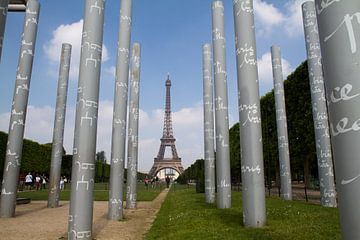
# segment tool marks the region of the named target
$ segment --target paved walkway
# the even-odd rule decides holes
[[[61,202],[62,206],[55,209],[47,209],[45,201],[33,201],[32,203],[23,205],[18,205],[16,211],[16,217],[9,219],[0,219],[0,239],[14,240],[21,239],[37,239],[41,240],[46,239],[66,239],[68,211],[69,211],[69,202]],[[94,202],[93,231],[93,238],[97,240],[118,240],[122,239],[127,240],[134,240],[143,239],[145,234],[150,228],[169,190],[165,189],[151,202],[138,202],[138,209],[132,210],[125,209],[124,213],[125,217],[125,221],[108,221],[106,217],[108,206],[108,202]]]

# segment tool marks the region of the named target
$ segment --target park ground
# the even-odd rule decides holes
[[[169,190],[148,190],[140,187],[140,192],[147,191],[152,194],[152,197],[145,197],[148,201],[140,201],[136,210],[125,210],[125,219],[121,221],[110,221],[106,220],[107,201],[94,201],[94,218],[93,233],[94,239],[100,240],[107,239],[218,239],[302,239],[341,239],[339,226],[338,209],[326,208],[314,203],[307,203],[303,201],[284,201],[277,197],[267,197],[267,226],[261,229],[244,228],[242,224],[242,212],[241,193],[234,191],[232,195],[232,209],[217,209],[215,204],[206,204],[204,200],[204,194],[196,193],[193,187],[181,187],[177,185]],[[8,219],[0,219],[0,239],[66,239],[68,207],[68,201],[61,201],[61,207],[54,209],[46,209],[46,201],[37,201],[33,200],[30,204],[18,205],[16,211],[16,218]],[[106,191],[97,188],[94,194],[101,198],[106,198]],[[23,193],[32,194],[40,199],[39,194],[45,194],[40,192],[36,193]],[[68,193],[64,192],[65,199]]]
[[[50,209],[46,207],[47,202],[42,200],[33,201],[29,204],[18,205],[16,209],[16,217],[9,219],[0,219],[0,239],[14,240],[21,239],[34,239],[41,240],[67,239],[67,232],[69,205],[69,201],[61,201],[59,208]],[[108,208],[108,201],[94,201],[93,224],[93,237],[98,240],[135,239],[143,239],[146,232],[150,229],[151,225],[155,218],[167,194],[168,190],[164,189],[161,193],[159,189],[150,189],[140,188],[140,200],[145,199],[148,201],[138,201],[137,210],[125,209],[124,214],[125,218],[121,221],[108,221],[106,215]],[[36,192],[26,192],[19,194],[22,196],[33,196],[39,200],[46,195],[47,191],[40,191]],[[98,185],[95,191],[95,198],[102,199],[106,197],[107,191],[101,190],[102,186]],[[62,198],[67,198],[69,191],[61,192]]]

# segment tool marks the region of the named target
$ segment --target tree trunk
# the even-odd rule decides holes
[[[306,158],[305,156],[304,167],[304,181],[306,188],[310,188],[310,181],[311,177],[310,172],[310,160],[308,155]]]

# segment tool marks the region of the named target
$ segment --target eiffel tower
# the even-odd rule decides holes
[[[171,82],[168,74],[168,77],[165,84],[166,88],[166,96],[165,113],[164,120],[163,135],[160,141],[161,141],[160,148],[158,154],[156,158],[154,158],[154,163],[149,173],[149,175],[153,177],[157,175],[158,172],[164,169],[172,169],[180,174],[184,171],[183,167],[181,163],[181,158],[178,156],[175,144],[176,139],[174,138],[172,126],[171,107],[171,96],[170,94]],[[172,158],[164,158],[165,150],[167,146],[171,148]]]

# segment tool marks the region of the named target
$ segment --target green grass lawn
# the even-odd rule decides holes
[[[217,209],[215,205],[211,204],[206,204],[204,200],[204,194],[196,194],[194,188],[188,189],[178,189],[170,191],[158,214],[156,219],[152,227],[146,236],[146,239],[170,239],[174,240],[179,239],[244,239],[257,239],[261,240],[272,239],[282,239],[297,240],[304,239],[308,240],[312,239],[317,240],[324,239],[329,240],[341,239],[338,214],[338,209],[325,208],[318,205],[297,201],[285,201],[275,197],[267,198],[267,226],[261,229],[253,229],[243,227],[242,222],[243,217],[242,212],[241,193],[237,192],[232,192],[232,203],[233,207],[230,209]]]
[[[147,190],[144,185],[139,183],[137,187],[138,187],[138,191],[137,200],[140,201],[152,201],[157,197],[160,192],[160,188],[152,189],[150,186]],[[42,200],[47,200],[48,196],[48,189],[37,191],[18,192],[17,197],[24,198],[29,198],[33,201]],[[94,190],[94,201],[108,201],[108,183],[95,183]],[[65,186],[65,190],[60,192],[60,200],[66,201],[70,200],[70,184]],[[126,183],[124,189],[124,201],[126,198]],[[161,190],[165,189],[165,185],[161,185]]]

